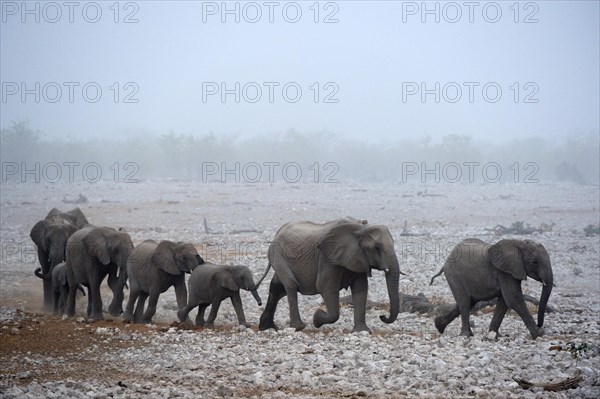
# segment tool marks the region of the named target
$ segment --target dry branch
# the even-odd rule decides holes
[[[410,295],[400,292],[400,313],[438,314],[445,314],[451,311],[455,305],[446,303],[433,303],[422,293],[415,295]],[[480,301],[472,308],[471,312],[476,312],[486,307],[496,305],[496,298],[488,301]],[[386,308],[389,304],[382,302],[375,302],[367,300],[367,308]],[[351,294],[340,298],[341,305],[353,305]],[[524,300],[538,306],[540,301],[528,295],[523,295]],[[556,310],[549,305],[546,308],[546,313],[554,313]]]
[[[520,378],[513,377],[513,380],[519,384],[522,388],[529,389],[535,387],[540,387],[548,391],[559,391],[574,388],[583,380],[580,369],[577,369],[574,376],[557,383],[536,383],[530,382],[524,379]]]
[[[537,228],[530,225],[521,221],[515,221],[510,227],[506,227],[498,224],[494,228],[490,229],[486,228],[485,231],[492,231],[496,236],[500,236],[508,234],[519,235],[530,235],[536,232],[542,234],[542,233],[552,231],[555,224],[554,223],[550,224],[542,223]]]

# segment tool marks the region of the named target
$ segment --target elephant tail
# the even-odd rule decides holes
[[[268,266],[261,278],[258,281],[255,286],[255,289],[259,289],[258,288],[264,279],[267,275],[271,267],[271,263],[269,261]]]
[[[430,286],[432,285],[435,278],[441,275],[444,271],[444,267],[442,267],[438,273],[432,277],[430,282]]]

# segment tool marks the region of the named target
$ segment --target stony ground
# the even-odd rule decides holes
[[[598,186],[542,184],[505,184],[419,185],[343,183],[335,184],[207,184],[179,181],[146,181],[134,184],[95,183],[51,184],[3,184],[1,203],[2,263],[0,270],[0,397],[282,397],[401,397],[600,398],[600,317],[600,238],[586,236],[582,229],[599,221]],[[552,257],[556,286],[549,302],[557,311],[546,316],[546,336],[531,341],[521,320],[512,312],[506,315],[498,341],[486,335],[492,312],[489,308],[473,316],[475,338],[458,337],[460,322],[454,321],[442,336],[434,328],[432,316],[402,313],[394,324],[384,325],[378,316],[387,312],[385,280],[379,272],[370,279],[369,299],[377,305],[367,311],[367,321],[375,333],[352,334],[352,308],[343,305],[339,322],[317,329],[310,324],[302,333],[288,329],[287,301],[282,300],[275,317],[281,331],[258,332],[256,327],[261,311],[248,292],[241,293],[250,329],[237,326],[232,306],[224,302],[213,329],[185,329],[174,323],[176,304],[172,290],[161,297],[153,325],[124,324],[119,317],[91,323],[84,319],[84,300],[78,300],[78,316],[70,320],[41,313],[41,282],[32,273],[37,265],[35,248],[28,236],[31,227],[53,207],[69,210],[74,205],[62,203],[65,197],[76,198],[81,192],[89,201],[79,205],[93,224],[126,228],[136,244],[148,238],[191,241],[205,259],[218,263],[246,264],[258,277],[265,270],[267,244],[281,224],[293,220],[324,221],[347,215],[390,226],[403,272],[399,287],[406,294],[423,293],[436,302],[452,302],[452,296],[443,276],[429,287],[429,279],[442,265],[451,248],[465,237],[478,237],[493,243],[500,238],[487,229],[521,220],[533,226],[552,226],[551,231],[521,237],[543,242]],[[513,380],[517,377],[540,383],[559,382],[580,371],[583,379],[577,388],[555,392],[523,389]],[[317,296],[300,298],[302,318],[309,323],[322,300]],[[537,298],[542,288],[530,279],[523,284],[525,292]],[[264,283],[259,291],[265,301],[269,284]],[[419,236],[401,236],[405,223],[408,231]],[[109,303],[111,293],[106,288],[104,303]],[[210,229],[205,232],[204,217]]]

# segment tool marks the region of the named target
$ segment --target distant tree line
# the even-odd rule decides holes
[[[280,180],[306,182],[323,182],[329,177],[330,181],[399,182],[453,183],[492,182],[518,183],[564,181],[582,184],[599,184],[599,132],[569,134],[565,139],[548,139],[540,137],[527,137],[507,141],[501,144],[491,144],[463,135],[446,135],[438,143],[427,137],[416,139],[406,138],[376,143],[347,138],[326,132],[303,133],[292,129],[277,135],[238,138],[210,133],[200,135],[180,134],[172,132],[154,136],[145,135],[88,139],[51,139],[30,127],[28,121],[19,121],[1,130],[2,181],[19,180],[19,173],[14,172],[15,165],[35,170],[35,164],[66,163],[83,165],[90,162],[101,165],[103,169],[130,164],[136,164],[136,177],[145,179],[162,178],[209,181],[235,181],[236,177],[240,182]],[[104,178],[112,178],[112,174],[106,172]],[[298,169],[301,175],[296,181]]]

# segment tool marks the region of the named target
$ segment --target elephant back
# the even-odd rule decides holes
[[[152,257],[155,251],[158,246],[157,242],[153,240],[145,240],[134,248],[129,256],[127,261],[127,265],[128,273],[132,273],[136,274],[137,270],[134,266],[141,265],[147,265]]]
[[[97,228],[92,225],[88,225],[83,228],[76,231],[71,235],[67,241],[66,249],[67,257],[67,263],[70,255],[75,255],[74,251],[79,250],[83,250],[83,243],[82,241],[92,229]]]
[[[222,266],[214,264],[209,262],[205,262],[194,269],[191,273],[189,280],[190,285],[208,278],[212,278],[212,275],[219,270],[227,266]]]
[[[477,269],[484,265],[492,267],[489,263],[488,255],[487,252],[490,246],[489,244],[479,239],[474,238],[470,238],[462,241],[453,249],[448,258],[444,267],[445,271],[450,271],[460,265],[460,272],[464,273],[471,269]]]
[[[274,267],[278,264],[277,258],[282,256],[288,262],[296,260],[301,262],[305,255],[315,255],[319,238],[327,228],[326,225],[318,224],[306,221],[290,222],[281,227],[270,245],[270,249],[268,254],[269,260]]]

